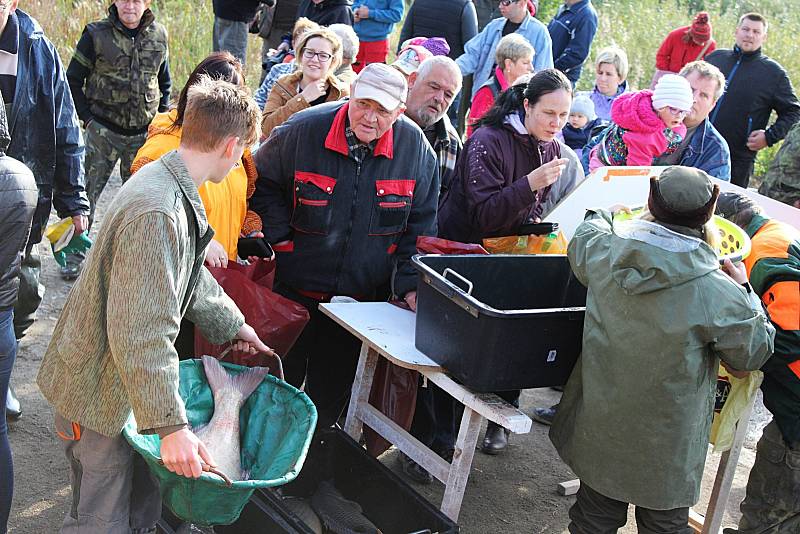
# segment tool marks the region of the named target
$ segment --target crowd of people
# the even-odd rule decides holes
[[[336,424],[346,408],[361,344],[317,308],[337,295],[361,301],[397,300],[416,311],[416,276],[410,262],[420,235],[479,244],[486,238],[513,235],[526,223],[539,222],[595,168],[611,165],[668,165],[651,184],[646,216],[621,226],[613,217],[623,206],[590,210],[568,247],[574,275],[589,288],[582,355],[558,406],[536,409],[536,419],[552,425],[551,438],[562,458],[583,481],[568,526],[572,533],[612,533],[625,523],[628,504],[635,504],[640,532],[688,533],[688,509],[698,500],[719,361],[733,374],[763,368],[765,404],[775,416],[760,443],[737,533],[797,530],[800,444],[800,232],[770,218],[743,193],[720,194],[711,177],[747,187],[758,151],[786,139],[759,191],[800,209],[800,106],[786,71],[762,51],[769,23],[760,13],[740,17],[731,49],[717,48],[709,13],[698,13],[689,25],[670,32],[655,54],[652,88],[631,90],[626,51],[614,46],[591,53],[599,18],[591,0],[566,0],[547,26],[536,17],[538,2],[529,0],[415,0],[406,14],[403,0],[214,0],[213,52],[198,64],[173,102],[168,33],[145,0],[113,0],[105,18],[87,23],[66,69],[41,27],[12,0],[0,0],[0,232],[0,400],[13,420],[23,412],[9,385],[14,357],[42,299],[40,242],[52,208],[81,236],[91,228],[101,193],[118,163],[123,185],[108,207],[90,252],[72,246],[59,273],[73,283],[36,380],[55,412],[55,426],[71,470],[72,502],[61,532],[151,532],[160,514],[158,487],[120,432],[132,412],[142,433],[159,434],[166,468],[195,479],[213,459],[190,429],[178,390],[178,361],[188,355],[179,341],[196,327],[211,341],[252,353],[271,352],[205,267],[226,267],[230,261],[275,261],[275,292],[307,308],[311,320],[285,358],[285,380],[307,393],[317,407],[320,428]],[[453,457],[461,405],[434,384],[419,389],[411,434],[447,460]],[[715,210],[751,235],[754,250],[744,265],[718,264],[710,220]],[[0,418],[0,534],[6,531],[14,479],[5,418]],[[242,71],[250,32],[263,37],[262,76],[252,96]],[[490,422],[480,449],[497,455],[507,448],[509,431]],[[237,246],[241,238],[260,238],[275,254],[242,258]],[[426,470],[402,454],[403,472],[420,484],[433,480]],[[591,91],[575,90],[587,62],[596,73]],[[396,58],[390,63],[389,35],[403,22]],[[497,393],[518,407],[520,391]]]

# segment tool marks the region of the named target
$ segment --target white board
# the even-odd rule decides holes
[[[542,219],[546,221],[558,223],[566,238],[571,239],[577,227],[584,220],[586,209],[599,208],[608,208],[616,204],[634,207],[646,205],[649,194],[649,181],[651,176],[658,176],[666,167],[601,167],[591,174],[549,212]],[[722,192],[731,191],[744,193],[762,207],[765,213],[774,218],[800,229],[800,210],[762,195],[753,190],[743,188],[715,178],[711,179],[719,185]]]

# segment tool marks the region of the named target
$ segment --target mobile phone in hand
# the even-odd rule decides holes
[[[274,252],[271,246],[264,238],[256,237],[247,237],[238,239],[237,252],[240,259],[247,259],[254,256],[265,259],[269,259],[274,256]]]

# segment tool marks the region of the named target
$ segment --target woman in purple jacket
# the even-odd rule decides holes
[[[566,124],[572,100],[572,84],[559,70],[547,69],[535,74],[528,83],[513,86],[500,95],[491,109],[478,123],[478,127],[467,142],[457,163],[452,185],[441,204],[438,219],[440,237],[463,242],[480,243],[483,238],[516,235],[521,224],[538,221],[584,178],[583,170],[573,150],[555,138]],[[507,446],[508,432],[490,421],[481,450],[490,454],[497,454]],[[517,406],[520,391],[506,391],[499,395]]]

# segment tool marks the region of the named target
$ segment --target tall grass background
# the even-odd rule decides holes
[[[656,50],[667,33],[673,29],[690,23],[694,13],[701,10],[709,11],[717,47],[728,48],[733,45],[733,36],[738,17],[749,11],[759,11],[771,21],[764,51],[786,68],[792,80],[797,81],[800,74],[800,46],[796,40],[800,32],[800,10],[796,0],[593,0],[599,15],[599,28],[592,47],[592,54],[579,81],[578,89],[592,89],[594,75],[593,56],[600,48],[614,44],[626,49],[630,62],[629,82],[633,88],[647,87],[654,71]],[[158,21],[165,25],[170,35],[170,63],[176,96],[195,65],[210,52],[213,17],[211,0],[153,0],[152,7]],[[64,63],[68,63],[83,29],[87,23],[104,17],[111,2],[107,0],[21,0],[20,7],[39,20],[46,34],[56,45]],[[256,89],[260,74],[261,39],[250,35],[246,73],[249,87]],[[541,0],[537,17],[547,24],[562,3],[558,0]],[[763,174],[778,145],[760,152],[755,174]],[[398,23],[391,41],[396,44],[400,28]]]

